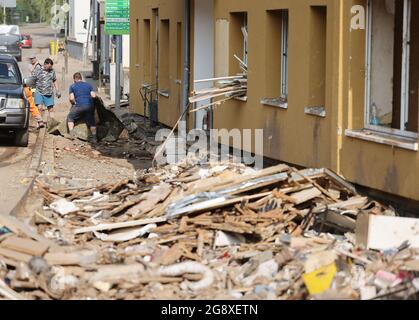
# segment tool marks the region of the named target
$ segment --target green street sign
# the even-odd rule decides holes
[[[105,33],[109,35],[124,35],[130,33],[130,0],[106,0],[105,15]]]

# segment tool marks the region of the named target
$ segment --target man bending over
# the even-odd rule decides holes
[[[91,132],[91,135],[89,135],[89,142],[94,143],[98,143],[97,136],[97,130],[95,120],[95,114],[94,103],[93,98],[96,98],[96,94],[93,89],[91,85],[83,81],[81,73],[75,73],[73,77],[74,83],[70,86],[69,93],[69,99],[72,106],[68,118],[68,126],[70,135],[69,138],[74,139],[75,138],[74,131],[75,122],[79,120],[84,120],[84,121]]]

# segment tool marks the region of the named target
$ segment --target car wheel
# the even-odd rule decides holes
[[[20,129],[22,130],[18,130],[15,134],[15,145],[19,147],[27,147],[29,142],[29,130],[27,129]]]

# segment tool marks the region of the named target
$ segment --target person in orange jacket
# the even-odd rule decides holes
[[[25,97],[29,104],[29,109],[32,116],[37,122],[38,123],[37,128],[38,129],[45,127],[45,125],[43,119],[37,106],[36,106],[31,88],[27,86],[24,86],[24,93]]]

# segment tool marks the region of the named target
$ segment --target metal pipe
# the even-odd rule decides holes
[[[184,0],[184,38],[183,36],[184,41],[183,45],[184,59],[184,65],[183,84],[182,107],[182,111],[184,115],[181,121],[186,121],[186,117],[187,113],[184,111],[188,109],[189,101],[190,73],[190,28],[191,18],[190,20],[191,0]],[[180,136],[186,137],[186,132],[180,132]],[[186,131],[186,126],[184,126]]]

